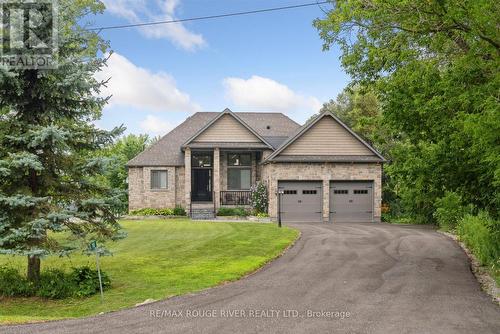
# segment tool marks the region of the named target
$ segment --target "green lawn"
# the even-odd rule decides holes
[[[98,295],[82,299],[46,300],[34,298],[0,299],[0,323],[14,323],[78,317],[129,307],[150,298],[157,300],[214,286],[222,282],[235,280],[256,269],[277,256],[298,237],[298,231],[288,228],[279,229],[275,224],[241,223],[215,223],[193,222],[185,219],[155,221],[123,221],[122,225],[128,232],[128,238],[109,245],[109,249],[113,252],[113,256],[102,258],[101,264],[102,270],[106,271],[112,280],[112,288],[105,292],[105,302],[101,303]],[[95,266],[95,258],[77,254],[69,258],[50,257],[42,260],[42,269],[53,268],[69,268],[73,266],[88,265]],[[0,265],[9,265],[25,271],[26,259],[22,257],[0,256]]]

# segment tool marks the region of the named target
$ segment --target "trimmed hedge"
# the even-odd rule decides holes
[[[153,208],[147,208],[135,210],[131,211],[131,215],[147,216],[151,215],[152,216],[186,216],[186,212],[184,208],[178,206],[172,209],[170,208],[155,209]]]
[[[247,209],[240,207],[234,208],[226,207],[222,207],[218,209],[217,214],[219,216],[234,216],[245,217],[251,214]]]

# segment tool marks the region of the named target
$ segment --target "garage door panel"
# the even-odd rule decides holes
[[[281,216],[283,222],[322,222],[322,182],[314,181],[306,181],[302,182],[296,181],[279,181],[279,189],[284,191],[281,197]]]
[[[365,181],[361,182],[357,181],[332,181],[330,188],[330,219],[334,222],[369,222],[373,221],[373,181]]]

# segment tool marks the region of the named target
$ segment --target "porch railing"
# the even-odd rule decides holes
[[[220,194],[220,204],[223,205],[249,205],[251,204],[250,197],[251,192],[249,191],[221,191]]]

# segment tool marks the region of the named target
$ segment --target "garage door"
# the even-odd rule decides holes
[[[330,220],[334,222],[373,222],[373,182],[333,181],[330,187]]]
[[[278,186],[281,191],[282,189],[281,202],[281,216],[283,222],[322,222],[322,182],[301,181],[280,181]]]

